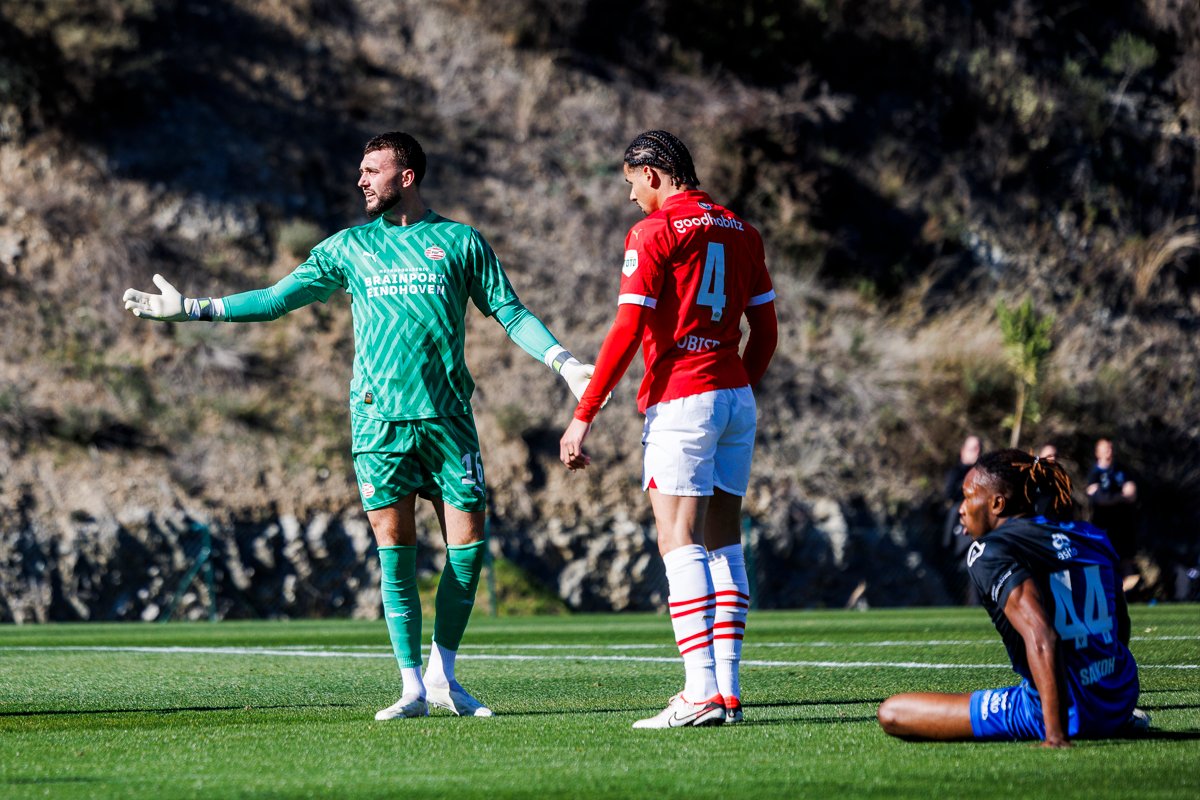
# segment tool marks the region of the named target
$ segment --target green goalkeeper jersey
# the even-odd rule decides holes
[[[538,359],[558,343],[542,324],[522,306],[495,253],[477,230],[429,211],[418,222],[401,227],[380,217],[370,223],[340,231],[317,245],[305,262],[272,288],[223,298],[225,321],[268,320],[313,301],[326,301],[339,287],[351,294],[355,351],[349,404],[353,412],[385,420],[425,419],[469,413],[474,384],[464,359],[466,305],[468,297],[485,316],[497,315],[511,338]]]

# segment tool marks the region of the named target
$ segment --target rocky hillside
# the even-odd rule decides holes
[[[1188,0],[1085,3],[889,0],[649,0],[525,0],[367,3],[356,0],[73,0],[2,5],[0,13],[0,620],[152,618],[161,612],[196,547],[198,525],[213,531],[219,609],[224,615],[377,614],[372,547],[354,488],[344,404],[353,345],[345,296],[265,325],[147,325],[124,314],[119,295],[162,271],[187,294],[218,295],[267,285],[288,272],[324,234],[363,220],[354,178],[362,142],[379,130],[406,129],[423,141],[431,162],[424,193],[437,211],[480,227],[502,258],[521,297],[576,354],[593,359],[611,318],[624,232],[637,218],[618,170],[624,144],[646,127],[674,129],[691,145],[704,187],[761,227],[780,300],[781,346],[760,394],[759,451],[748,501],[762,606],[934,603],[953,599],[938,572],[942,476],[967,432],[1007,445],[1018,386],[997,319],[997,304],[1028,302],[1054,325],[1021,444],[1055,441],[1081,483],[1096,435],[1110,435],[1140,482],[1145,597],[1172,597],[1178,569],[1197,565],[1200,527],[1200,11]],[[656,608],[664,594],[647,504],[640,492],[635,365],[593,432],[594,469],[573,476],[556,464],[557,439],[571,414],[566,389],[505,339],[498,325],[471,312],[468,354],[491,489],[493,549],[578,608]],[[440,565],[427,513],[427,571]],[[184,613],[200,613],[204,592],[194,592]]]

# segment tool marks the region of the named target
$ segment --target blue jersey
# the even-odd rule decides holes
[[[1028,579],[1034,581],[1047,617],[1058,635],[1057,659],[1066,695],[1081,732],[1098,734],[1129,718],[1138,696],[1137,666],[1131,653],[1121,639],[1121,630],[1128,630],[1128,617],[1121,590],[1116,554],[1103,531],[1083,522],[1053,522],[1044,517],[1010,519],[971,545],[967,558],[969,572],[990,615],[1005,644],[1014,670],[1033,686],[1024,641],[1003,612],[1011,591]]]

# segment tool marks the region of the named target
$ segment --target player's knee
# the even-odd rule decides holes
[[[884,701],[877,710],[877,720],[885,732],[891,735],[900,735],[901,727],[901,704],[896,697],[891,697]]]

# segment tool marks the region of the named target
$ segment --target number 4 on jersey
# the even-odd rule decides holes
[[[725,284],[725,267],[724,246],[719,243],[709,243],[702,276],[696,299],[696,304],[711,308],[711,322],[718,322],[722,319],[723,310],[726,305]]]
[[[1100,636],[1106,644],[1112,641],[1113,622],[1108,612],[1107,600],[1104,592],[1099,566],[1091,565],[1083,570],[1085,588],[1082,617],[1076,608],[1070,570],[1065,570],[1052,574],[1050,583],[1055,602],[1055,612],[1054,627],[1062,639],[1072,639],[1077,649],[1086,646],[1088,635]]]

